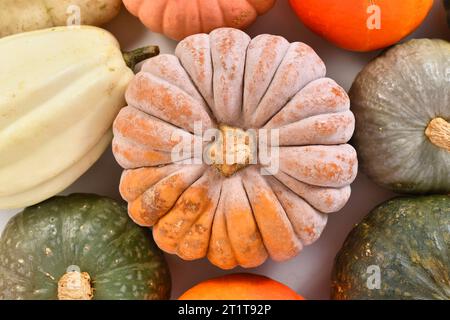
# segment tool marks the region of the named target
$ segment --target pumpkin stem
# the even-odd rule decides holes
[[[238,128],[235,128],[221,124],[220,128],[219,135],[213,143],[209,146],[207,154],[209,163],[213,165],[223,176],[228,177],[232,176],[233,174],[249,165],[254,157],[254,139],[250,134]]]
[[[442,118],[438,117],[432,120],[428,125],[425,131],[425,134],[434,145],[450,152],[450,123]]]
[[[136,65],[141,62],[152,57],[159,55],[160,51],[158,46],[148,46],[140,48],[127,52],[123,52],[123,57],[127,65],[130,69],[134,71]]]
[[[77,271],[70,271],[63,275],[58,282],[58,300],[91,300],[93,297],[93,289],[91,285],[91,279],[88,273],[85,272],[81,273]]]

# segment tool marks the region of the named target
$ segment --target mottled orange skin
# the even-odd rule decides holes
[[[291,5],[296,13],[305,25],[313,31],[339,47],[350,50],[366,52],[387,47],[396,43],[414,31],[423,21],[428,14],[433,4],[433,0],[338,0],[290,0]],[[378,5],[381,11],[381,29],[368,29],[367,22],[373,13],[368,11],[369,5]]]
[[[197,285],[190,289],[181,296],[178,300],[304,300],[304,298],[285,285],[266,277],[252,274],[233,274],[205,281]]]
[[[356,177],[358,164],[355,150],[348,143],[353,133],[355,124],[348,95],[337,83],[326,77],[325,65],[312,48],[300,42],[292,43],[278,36],[261,35],[253,39],[241,31],[229,28],[215,29],[211,34],[198,34],[181,41],[176,50],[176,55],[161,55],[147,61],[128,87],[126,98],[128,106],[121,111],[114,124],[113,152],[119,164],[125,169],[120,186],[121,195],[127,201],[130,217],[141,226],[153,227],[153,236],[159,247],[186,260],[194,260],[206,257],[215,265],[223,269],[231,269],[235,267],[254,268],[268,260],[283,261],[293,258],[307,245],[314,243],[323,231],[327,222],[327,214],[338,211],[346,204],[351,192],[350,185]],[[252,154],[252,140],[247,128],[279,129],[279,150],[262,159],[260,147]],[[244,143],[226,137],[223,142],[202,139],[195,129],[196,121],[202,122],[202,132],[211,128],[230,133],[232,137],[245,136]],[[207,157],[199,151],[175,159],[171,158],[171,151],[181,143],[192,150],[192,143],[206,147]],[[220,163],[220,156],[228,154],[245,156],[243,162]],[[279,164],[273,177],[262,174],[271,162]],[[261,139],[260,130],[254,137]]]

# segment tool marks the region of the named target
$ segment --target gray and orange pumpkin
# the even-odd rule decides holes
[[[129,214],[134,221],[143,226],[153,226],[154,239],[160,248],[190,261],[207,256],[212,263],[224,269],[240,266],[248,268],[262,264],[269,257],[279,262],[294,257],[306,246],[317,240],[326,225],[327,214],[340,210],[346,203],[350,195],[350,185],[357,175],[357,158],[355,150],[347,144],[353,133],[355,124],[347,93],[332,80],[325,77],[326,69],[324,63],[310,47],[303,43],[290,43],[280,36],[262,35],[252,39],[245,32],[224,27],[209,34],[199,34],[187,38],[178,45],[175,55],[164,55],[148,60],[129,86],[126,96],[128,106],[121,111],[114,123],[113,152],[118,162],[124,169],[120,187],[121,194],[129,204]],[[258,149],[257,161],[253,161],[247,129],[266,129],[278,133],[278,153],[270,154],[267,161],[262,161]],[[195,160],[188,163],[181,158],[174,162],[173,150],[183,144],[199,144],[205,146],[208,152],[187,154]],[[230,137],[243,136],[245,143],[230,145],[206,139],[201,135],[213,127]],[[244,153],[244,161],[219,163],[210,150],[231,154]],[[269,163],[278,163],[278,170],[267,175]],[[198,123],[202,123],[202,131],[195,130]],[[204,161],[205,153],[210,162]]]

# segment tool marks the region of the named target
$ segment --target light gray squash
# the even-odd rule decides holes
[[[352,109],[355,114],[357,122],[354,143],[360,159],[362,170],[377,183],[398,192],[409,193],[450,193],[450,43],[443,40],[417,39],[401,44],[391,49],[364,68],[355,81],[350,92],[352,103]]]

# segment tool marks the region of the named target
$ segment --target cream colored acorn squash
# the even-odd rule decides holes
[[[0,209],[22,207],[34,204],[50,197],[66,188],[85,172],[101,155],[110,143],[112,136],[110,128],[114,119],[121,107],[125,105],[124,92],[134,73],[127,67],[117,41],[112,35],[102,28],[84,27],[62,27],[20,34],[0,39]]]

